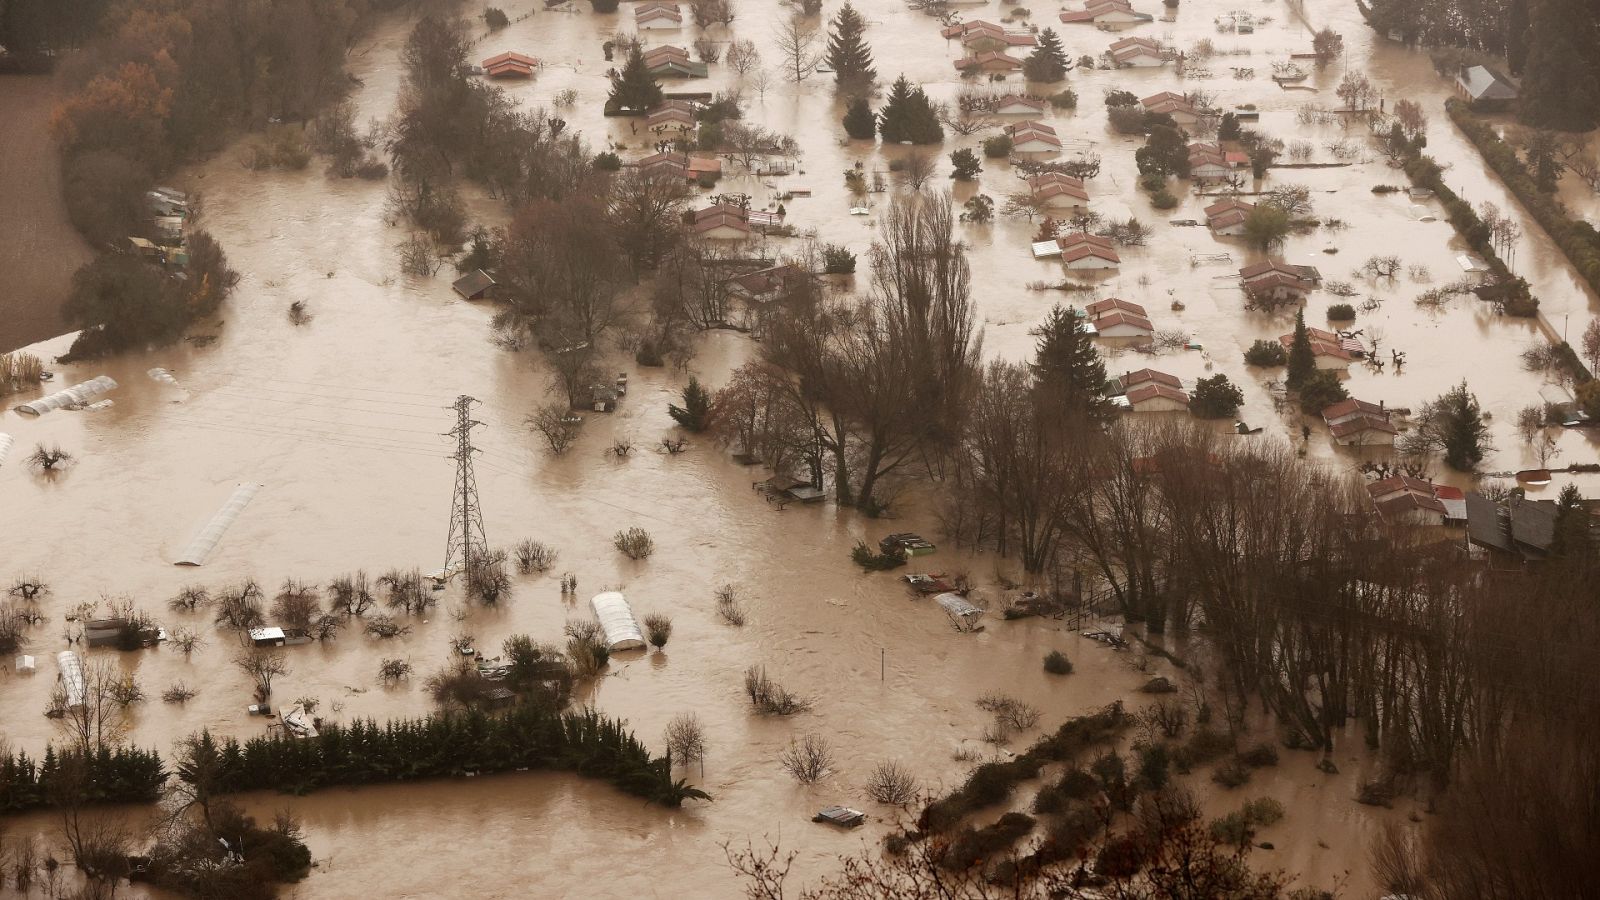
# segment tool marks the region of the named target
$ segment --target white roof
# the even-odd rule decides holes
[[[62,408],[84,405],[118,387],[117,382],[108,376],[103,375],[51,394],[15,408],[20,413],[37,416]]]
[[[933,599],[952,616],[960,620],[966,625],[970,626],[984,615],[984,610],[972,604],[959,594],[951,593],[941,593]]]
[[[226,531],[258,491],[261,484],[239,484],[229,499],[185,549],[174,564],[189,566],[200,566],[215,548]]]
[[[59,675],[65,694],[66,706],[82,706],[86,696],[86,683],[80,658],[75,651],[61,651],[57,656]]]
[[[647,646],[642,632],[623,594],[619,592],[604,592],[591,598],[591,606],[612,651],[643,649]]]
[[[1517,89],[1483,66],[1472,66],[1461,73],[1459,83],[1474,100],[1508,100],[1517,98]]]
[[[285,639],[286,637],[284,630],[280,627],[274,626],[262,626],[249,629],[249,635],[252,641],[274,640]]]

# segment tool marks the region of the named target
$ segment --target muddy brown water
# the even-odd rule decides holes
[[[89,249],[68,221],[62,197],[59,160],[47,128],[55,97],[50,76],[0,76],[0,123],[4,129],[4,139],[0,141],[0,353],[57,335],[65,328],[58,311],[67,298],[72,272],[91,257]]]
[[[57,441],[81,462],[54,480],[0,466],[0,576],[38,571],[53,585],[49,623],[34,632],[35,676],[0,675],[0,736],[35,753],[53,736],[46,708],[66,609],[104,595],[135,597],[169,628],[191,624],[209,641],[188,660],[169,648],[108,656],[138,675],[151,699],[131,713],[130,738],[163,750],[200,727],[244,737],[262,729],[226,637],[163,606],[182,585],[293,578],[323,583],[349,570],[439,565],[445,545],[452,471],[443,437],[458,393],[481,399],[477,476],[489,538],[500,545],[535,536],[562,554],[551,574],[517,579],[514,597],[497,609],[465,608],[455,592],[409,634],[384,643],[351,632],[328,644],[292,648],[274,702],[314,696],[334,719],[418,715],[429,708],[421,681],[450,660],[448,638],[466,630],[485,648],[516,632],[552,640],[600,588],[622,588],[638,613],[670,612],[676,629],[664,653],[624,654],[579,698],[623,719],[654,747],[671,716],[693,710],[706,725],[710,750],[701,784],[716,801],[667,811],[571,776],[527,774],[248,800],[262,813],[286,804],[302,815],[319,870],[293,892],[302,896],[738,896],[719,844],[771,836],[797,852],[796,879],[811,878],[884,833],[895,813],[866,802],[860,785],[876,761],[899,758],[935,788],[963,777],[955,749],[974,745],[987,719],[972,701],[1001,690],[1045,709],[1044,729],[1130,693],[1149,676],[1055,621],[993,622],[980,635],[957,634],[929,601],[909,600],[890,575],[862,575],[846,562],[851,545],[896,529],[938,534],[930,497],[907,498],[898,521],[871,521],[829,505],[773,510],[749,486],[766,473],[737,466],[704,441],[678,457],[652,452],[684,374],[638,368],[620,352],[611,367],[631,374],[630,392],[617,414],[590,416],[580,443],[563,458],[550,458],[520,423],[547,395],[547,372],[488,343],[489,307],[455,300],[447,270],[431,280],[400,277],[382,186],[303,173],[248,173],[227,152],[177,179],[205,196],[204,221],[245,276],[206,347],[190,343],[61,370],[59,385],[109,373],[121,383],[109,410],[0,417],[21,448]],[[1430,113],[1430,148],[1468,199],[1517,208],[1443,116],[1448,89],[1421,55],[1376,40],[1345,2],[1307,3],[1309,22],[1344,32],[1348,57],[1308,81],[1318,92],[1281,90],[1268,80],[1272,62],[1309,47],[1308,25],[1281,2],[1249,6],[1273,19],[1251,35],[1218,34],[1213,18],[1240,5],[1191,2],[1136,31],[1188,48],[1201,39],[1249,54],[1213,58],[1207,79],[1158,70],[1074,72],[1079,110],[1050,116],[1070,148],[1098,151],[1106,163],[1089,192],[1106,217],[1138,216],[1156,229],[1092,295],[1038,294],[1027,283],[1060,279],[1059,263],[1030,259],[1028,221],[964,227],[987,354],[1021,360],[1032,348],[1028,331],[1053,301],[1117,295],[1146,304],[1160,328],[1185,328],[1205,351],[1110,355],[1112,372],[1151,365],[1190,379],[1221,371],[1245,389],[1243,419],[1277,439],[1297,431],[1239,355],[1254,339],[1287,332],[1291,321],[1246,312],[1230,274],[1258,254],[1166,219],[1202,219],[1200,197],[1162,214],[1137,190],[1132,141],[1106,131],[1102,91],[1213,90],[1227,104],[1256,103],[1264,132],[1324,145],[1344,135],[1339,126],[1298,126],[1299,104],[1338,105],[1332,93],[1347,65],[1365,67],[1388,99],[1420,98]],[[1311,186],[1316,214],[1350,226],[1292,237],[1282,254],[1383,300],[1358,321],[1409,354],[1404,372],[1349,370],[1354,395],[1414,408],[1465,376],[1494,417],[1497,450],[1485,468],[1511,471],[1534,464],[1513,432],[1515,411],[1556,388],[1520,368],[1519,351],[1547,339],[1535,324],[1495,317],[1466,299],[1429,313],[1411,303],[1421,289],[1456,279],[1460,244],[1444,221],[1421,222],[1405,196],[1373,196],[1372,184],[1404,182],[1371,151],[1352,168],[1276,171],[1268,182]],[[841,174],[857,160],[880,170],[906,149],[841,141],[841,107],[824,75],[796,87],[781,81],[770,25],[781,13],[771,0],[746,0],[732,31],[759,43],[774,79],[764,98],[747,85],[748,116],[802,141],[801,174],[771,180],[732,175],[719,188],[752,192],[758,206],[797,186],[815,193],[788,203],[789,222],[862,252],[871,244],[875,217],[852,217]],[[1289,810],[1255,860],[1356,897],[1376,896],[1363,848],[1380,816],[1350,799],[1370,763],[1352,732],[1335,757],[1342,772],[1326,776],[1298,753],[1236,792],[1193,779],[1214,815],[1256,796],[1276,796]],[[648,141],[598,112],[606,87],[600,42],[632,19],[585,12],[541,12],[478,44],[483,56],[514,48],[548,61],[535,80],[507,88],[532,107],[571,87],[579,104],[557,112],[596,145],[625,142],[632,156]],[[882,1],[864,7],[881,78],[902,72],[951,101],[959,86],[934,20]],[[1580,333],[1595,300],[1530,220],[1515,260],[1543,301],[1548,327]],[[400,77],[396,56],[411,23],[389,20],[351,58],[362,119],[390,113]],[[201,569],[174,567],[180,549],[238,482],[265,486]],[[818,786],[797,787],[775,761],[793,735],[824,732],[838,750],[835,771]],[[751,716],[739,673],[753,663],[816,704],[792,720]],[[690,370],[714,386],[752,352],[743,336],[708,334]],[[970,573],[995,600],[998,559],[943,549],[911,570]],[[1364,283],[1349,272],[1380,252],[1429,269],[1429,282]],[[852,834],[809,823],[815,809],[838,801],[868,808],[874,822]],[[987,161],[978,184],[953,186],[959,201],[980,190],[999,200],[1022,184],[1002,162]],[[638,524],[653,533],[658,550],[647,562],[628,562],[610,546],[612,532]],[[726,581],[740,586],[751,621],[737,630],[716,619],[712,589]],[[1057,26],[1070,55],[1099,54],[1115,36],[1081,26]],[[380,687],[376,667],[384,657],[407,658],[418,672],[407,685]],[[1316,433],[1309,452],[1343,470],[1361,459]],[[1078,671],[1063,680],[1044,675],[1039,660],[1051,648],[1067,651]],[[1565,434],[1561,463],[1591,461],[1595,452],[1581,434]],[[201,692],[182,708],[153,699],[179,679]],[[494,223],[505,210],[468,187],[473,216]],[[735,80],[719,66],[682,89],[722,89]],[[9,820],[13,833],[54,829],[48,815]],[[284,315],[291,301],[306,300],[315,319],[297,328]],[[556,583],[563,570],[578,575],[578,602],[563,600]],[[603,453],[622,434],[641,448],[621,462]],[[651,35],[649,44],[692,41],[690,29]],[[1319,292],[1307,307],[1311,325],[1334,298]],[[1192,256],[1224,252],[1229,265],[1192,265]],[[176,389],[145,374],[156,365],[176,373]],[[940,153],[979,143],[982,135],[950,139]],[[967,18],[999,18],[990,6],[962,8]],[[1232,65],[1254,67],[1254,79],[1234,80]]]

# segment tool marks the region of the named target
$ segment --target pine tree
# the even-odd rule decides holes
[[[1034,375],[1036,390],[1052,401],[1078,409],[1095,418],[1108,418],[1113,408],[1105,394],[1107,379],[1104,365],[1086,329],[1084,319],[1073,311],[1057,304],[1030,334],[1037,338],[1035,359],[1030,367]]]
[[[1296,388],[1309,378],[1316,370],[1315,357],[1310,344],[1309,335],[1304,320],[1303,309],[1296,313],[1294,334],[1288,355],[1287,369],[1285,382],[1290,389]]]
[[[610,102],[613,106],[641,112],[662,103],[663,92],[655,77],[645,65],[642,51],[636,46],[631,50],[621,73],[612,73]]]
[[[853,139],[872,139],[876,135],[877,121],[866,98],[858,96],[851,100],[843,120],[843,126],[848,136]]]
[[[1436,401],[1434,413],[1439,418],[1435,424],[1445,452],[1446,464],[1460,471],[1470,471],[1481,461],[1488,446],[1488,424],[1483,420],[1480,406],[1475,396],[1468,391],[1466,383],[1464,379],[1458,386],[1449,390]]]
[[[711,400],[709,392],[692,376],[682,393],[684,403],[681,407],[675,404],[669,404],[669,414],[679,425],[692,432],[703,432],[709,425]]]
[[[1026,79],[1031,81],[1050,83],[1058,82],[1064,79],[1068,60],[1060,41],[1053,29],[1047,28],[1040,35],[1036,48],[1024,61],[1023,72]]]
[[[912,86],[902,74],[895,82],[884,106],[879,115],[879,130],[885,143],[908,141],[914,144],[928,144],[937,143],[943,139],[942,128],[932,104],[921,88]]]
[[[1558,498],[1554,526],[1554,538],[1551,549],[1555,556],[1579,556],[1589,549],[1590,539],[1589,534],[1591,517],[1583,505],[1583,497],[1575,484],[1567,484],[1561,491]]]
[[[1594,50],[1600,39],[1600,27],[1586,0],[1541,0],[1532,7],[1520,108],[1523,121],[1535,126],[1572,131],[1585,131],[1600,125],[1600,63]]]
[[[871,83],[876,75],[870,48],[863,39],[866,22],[847,0],[833,20],[826,53],[827,64],[834,70],[837,84],[841,86],[858,86]]]

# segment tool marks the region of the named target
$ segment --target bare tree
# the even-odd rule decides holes
[[[548,404],[526,420],[529,427],[543,436],[551,452],[557,455],[565,453],[577,439],[581,425],[581,419],[572,413],[569,405]]]
[[[687,766],[698,761],[703,766],[707,748],[703,726],[696,714],[691,712],[676,715],[668,723],[665,730],[665,741],[669,756],[677,764]]]
[[[879,803],[896,806],[905,806],[915,800],[918,792],[915,778],[909,770],[897,761],[888,759],[877,764],[869,775],[866,785],[866,792],[870,798]]]
[[[466,581],[468,595],[484,605],[494,605],[510,593],[511,583],[507,567],[507,554],[502,549],[480,550],[467,560]]]
[[[760,62],[760,54],[752,40],[746,39],[738,39],[731,43],[725,55],[725,63],[741,77],[747,75],[758,67]]]
[[[290,579],[286,579],[273,601],[272,614],[275,623],[283,628],[304,632],[308,630],[314,618],[322,612],[320,593],[315,585],[309,585]]]
[[[796,15],[779,25],[774,39],[783,60],[784,78],[797,84],[814,73],[822,58],[816,47],[818,39],[816,27]]]
[[[42,444],[38,444],[26,460],[27,465],[38,473],[53,473],[69,467],[75,462],[75,457],[57,445],[52,445],[48,448]]]
[[[58,683],[52,691],[52,713],[57,715],[58,726],[74,749],[86,754],[117,745],[124,739],[127,730],[126,705],[117,701],[124,679],[119,667],[108,660],[92,658],[82,663],[83,689],[80,695],[70,695],[63,684]]]
[[[363,615],[376,602],[367,574],[363,571],[358,571],[352,575],[347,575],[334,579],[329,586],[331,597],[330,606],[334,612],[347,617]]]
[[[913,191],[920,192],[925,185],[934,175],[936,171],[936,160],[931,154],[920,151],[912,151],[902,158],[903,166],[902,173],[907,183]]]
[[[234,658],[235,666],[248,676],[254,685],[255,695],[258,702],[265,703],[270,699],[272,684],[275,677],[289,673],[288,662],[283,655],[255,647],[249,647],[241,650]]]
[[[810,731],[797,740],[792,739],[789,745],[779,753],[779,763],[792,777],[804,784],[812,784],[824,777],[834,764],[832,747],[825,737]]]

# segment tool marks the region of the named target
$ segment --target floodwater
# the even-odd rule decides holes
[[[450,661],[449,638],[464,630],[487,648],[516,632],[551,641],[601,588],[624,589],[637,613],[669,612],[676,629],[664,653],[624,654],[580,699],[623,719],[653,747],[671,716],[694,711],[706,725],[710,753],[700,783],[716,801],[667,811],[572,777],[542,773],[250,799],[261,812],[287,804],[303,816],[319,870],[295,891],[304,897],[569,895],[738,896],[719,844],[771,837],[797,852],[796,879],[812,878],[882,834],[895,813],[866,802],[860,787],[875,762],[899,758],[932,787],[957,783],[966,767],[951,757],[987,724],[974,699],[1001,690],[1044,709],[1043,729],[1122,697],[1150,676],[1054,621],[992,622],[983,634],[957,634],[930,602],[909,600],[890,574],[863,575],[847,562],[851,545],[897,529],[938,535],[928,502],[908,504],[898,522],[875,522],[828,505],[774,510],[749,488],[766,473],[737,466],[705,441],[676,457],[653,452],[685,374],[637,368],[620,352],[611,367],[630,374],[630,392],[617,414],[591,416],[577,447],[553,459],[520,422],[548,397],[548,372],[488,343],[489,308],[453,298],[448,269],[431,279],[401,277],[381,184],[326,179],[319,171],[249,173],[227,152],[176,179],[205,196],[204,219],[244,278],[219,320],[194,329],[216,339],[60,369],[57,386],[108,373],[121,383],[109,410],[0,417],[21,448],[58,442],[80,462],[54,480],[0,467],[0,576],[37,571],[53,585],[49,623],[33,633],[38,675],[0,675],[0,736],[33,752],[53,736],[46,708],[65,610],[102,597],[131,596],[169,627],[195,626],[209,641],[188,660],[171,648],[107,655],[138,675],[151,699],[132,711],[130,738],[163,750],[201,727],[236,736],[258,733],[245,677],[230,665],[230,639],[164,605],[186,583],[219,587],[250,575],[270,588],[287,577],[323,584],[351,570],[438,566],[446,543],[453,469],[444,437],[456,395],[479,398],[477,478],[489,540],[502,546],[532,536],[560,550],[552,573],[517,579],[514,596],[497,609],[466,608],[454,592],[408,635],[384,642],[351,632],[328,644],[292,648],[274,702],[314,696],[333,719],[419,715],[430,706],[421,682]],[[1163,215],[1136,188],[1132,141],[1107,132],[1103,90],[1213,90],[1227,105],[1258,104],[1266,133],[1316,142],[1321,162],[1339,126],[1298,126],[1299,104],[1338,105],[1332,91],[1347,65],[1366,68],[1387,99],[1420,98],[1430,113],[1429,144],[1468,199],[1516,206],[1442,114],[1447,88],[1422,56],[1375,40],[1346,2],[1306,3],[1310,25],[1343,31],[1348,57],[1307,82],[1319,91],[1282,91],[1268,79],[1272,63],[1310,47],[1307,22],[1278,1],[1250,7],[1274,19],[1249,35],[1218,34],[1212,20],[1232,6],[1189,0],[1174,14],[1146,1],[1163,19],[1135,30],[1187,48],[1203,38],[1241,54],[1211,60],[1212,77],[1180,79],[1171,69],[1073,73],[1081,109],[1050,117],[1070,146],[1100,152],[1106,164],[1089,193],[1108,219],[1136,214],[1156,230],[1096,292],[1145,303],[1160,328],[1184,328],[1205,351],[1114,355],[1112,372],[1152,365],[1189,379],[1220,371],[1245,389],[1244,420],[1280,437],[1298,431],[1240,355],[1253,340],[1286,332],[1291,320],[1247,313],[1229,275],[1257,257],[1240,243],[1164,222],[1200,216],[1201,198]],[[1533,323],[1494,317],[1470,299],[1427,313],[1411,303],[1417,292],[1456,279],[1459,244],[1446,222],[1420,222],[1404,195],[1373,196],[1373,184],[1405,182],[1372,152],[1351,168],[1276,171],[1268,182],[1311,186],[1316,213],[1348,224],[1291,238],[1283,254],[1383,301],[1357,322],[1409,356],[1402,373],[1351,368],[1350,390],[1360,398],[1413,408],[1465,377],[1494,417],[1497,447],[1485,468],[1511,471],[1534,464],[1513,431],[1515,412],[1556,387],[1521,369],[1520,351],[1548,338]],[[873,217],[851,217],[841,174],[857,160],[878,171],[906,149],[841,141],[842,105],[820,74],[797,87],[782,82],[770,24],[782,13],[773,0],[744,0],[733,33],[757,41],[774,78],[764,97],[747,84],[748,116],[800,139],[802,172],[782,179],[726,178],[719,189],[750,191],[759,205],[795,186],[815,191],[788,204],[790,223],[863,252],[873,239]],[[1351,799],[1369,762],[1352,736],[1335,756],[1342,773],[1326,776],[1298,753],[1235,793],[1195,778],[1214,814],[1264,794],[1284,801],[1289,817],[1261,835],[1277,846],[1255,860],[1356,897],[1376,896],[1363,849],[1379,815]],[[558,113],[596,145],[649,143],[599,112],[607,87],[600,47],[619,19],[582,12],[543,11],[480,43],[483,56],[513,48],[548,60],[536,80],[507,88],[532,107],[571,87],[580,101]],[[1028,282],[1060,280],[1060,264],[1030,259],[1031,222],[965,226],[987,353],[1020,360],[1032,348],[1028,330],[1058,296],[1027,290]],[[904,73],[951,102],[959,86],[935,21],[892,2],[864,4],[881,79]],[[1515,259],[1543,301],[1549,328],[1581,333],[1595,302],[1530,220]],[[361,118],[388,115],[399,81],[397,54],[411,23],[389,20],[351,57]],[[171,564],[200,525],[244,481],[264,486],[202,569]],[[838,751],[834,773],[815,787],[796,786],[775,759],[793,735],[824,732]],[[789,720],[751,716],[739,673],[753,663],[816,705]],[[747,338],[722,332],[705,337],[690,370],[714,386],[752,352]],[[944,549],[912,570],[968,572],[992,599],[1005,561]],[[1429,281],[1373,284],[1349,276],[1369,255],[1389,253],[1427,268]],[[855,834],[808,823],[816,808],[839,801],[868,808],[875,821]],[[1003,163],[987,162],[978,185],[955,185],[958,201],[980,190],[999,201],[1022,184]],[[612,533],[637,524],[655,536],[656,554],[636,564],[611,548]],[[1070,56],[1101,53],[1114,37],[1085,26],[1057,26]],[[714,588],[738,584],[750,623],[734,629],[714,616]],[[379,660],[404,657],[418,674],[395,689],[377,684]],[[1044,675],[1039,660],[1062,648],[1078,669],[1064,680]],[[1309,452],[1341,468],[1360,461],[1314,434]],[[1592,460],[1593,447],[1577,433],[1562,436],[1563,463]],[[155,699],[176,680],[201,691],[182,708]],[[505,211],[468,187],[474,217],[493,224]],[[685,90],[723,89],[735,79],[719,65]],[[563,600],[556,584],[563,570],[578,576],[580,601]],[[640,448],[623,461],[604,454],[618,435]],[[296,328],[284,312],[299,299],[315,317]],[[39,815],[12,821],[14,832],[53,827]],[[689,29],[653,35],[649,44],[692,41]],[[1191,256],[1225,252],[1229,265],[1193,265]],[[1312,325],[1332,298],[1321,292],[1307,306]],[[177,388],[145,374],[157,365],[176,373]],[[949,140],[940,153],[978,144],[983,134]],[[998,18],[994,6],[967,8],[967,18]],[[1230,66],[1254,66],[1254,79],[1234,80]]]
[[[54,97],[51,80],[48,76],[0,76],[0,123],[4,124],[5,138],[0,144],[0,353],[60,334],[63,328],[58,309],[67,298],[72,272],[91,257],[88,247],[68,220],[62,198],[60,164],[47,128]]]

